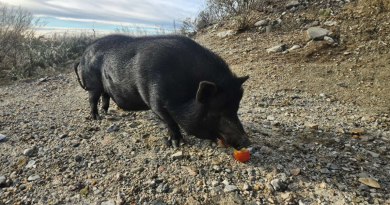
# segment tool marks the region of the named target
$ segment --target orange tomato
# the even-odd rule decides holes
[[[243,148],[239,150],[234,149],[234,151],[233,155],[235,159],[241,162],[245,162],[245,161],[249,160],[250,156],[250,151],[245,148]]]

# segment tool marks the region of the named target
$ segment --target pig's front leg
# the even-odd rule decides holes
[[[163,108],[159,108],[155,109],[152,108],[152,109],[160,118],[160,119],[164,121],[167,126],[168,130],[169,138],[167,144],[169,146],[171,145],[176,148],[176,147],[180,147],[180,143],[183,142],[183,137],[180,131],[180,129],[178,125],[170,115],[167,110]]]

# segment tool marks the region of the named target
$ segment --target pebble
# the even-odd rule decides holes
[[[244,183],[243,188],[243,190],[250,190],[250,186],[246,183]]]
[[[214,165],[213,168],[213,170],[217,171],[215,172],[220,172],[222,169],[220,166],[216,165]]]
[[[331,32],[329,30],[317,27],[312,27],[307,30],[307,40],[323,40],[325,36],[329,35]]]
[[[261,26],[267,26],[269,22],[269,20],[261,20],[257,22],[254,24],[254,25],[258,27]]]
[[[30,181],[34,181],[40,178],[40,176],[38,175],[33,175],[29,176],[27,180]]]
[[[276,120],[275,119],[275,117],[273,116],[267,116],[267,120],[272,121]]]
[[[291,174],[297,176],[295,175],[299,175],[300,171],[300,169],[298,168],[296,169],[292,169],[290,172]]]
[[[0,176],[0,186],[4,184],[5,184],[6,180],[6,177],[4,176]]]
[[[33,148],[27,148],[29,149],[25,149],[23,152],[23,155],[27,156],[31,156],[33,154],[34,150]]]
[[[118,130],[116,125],[114,124],[113,124],[106,130],[108,133],[113,132]]]
[[[225,186],[225,187],[223,191],[226,193],[233,192],[239,189],[234,185],[229,185]]]
[[[271,184],[273,188],[277,191],[285,191],[287,188],[286,184],[285,186],[284,183],[279,179],[275,179],[271,181]]]
[[[159,200],[154,200],[152,203],[152,205],[167,205],[167,203],[163,202],[165,201]]]
[[[180,151],[176,153],[171,156],[173,160],[180,159],[183,157],[183,153],[184,152]]]
[[[333,44],[335,44],[335,40],[333,38],[326,36],[325,35],[324,40],[325,40]]]
[[[64,134],[62,135],[58,138],[63,139],[68,137],[68,134]]]
[[[26,166],[26,168],[30,168],[34,166],[36,162],[37,161],[31,160],[31,162],[30,160]]]
[[[370,151],[367,151],[371,156],[375,158],[379,158],[380,154]]]
[[[157,187],[156,191],[160,193],[168,193],[169,189],[169,188],[168,184],[161,184]]]
[[[2,134],[0,134],[0,142],[4,140],[5,140],[6,136]]]
[[[211,182],[211,186],[214,187],[215,187],[219,185],[219,182],[215,180]]]
[[[79,155],[75,155],[74,159],[76,162],[80,162],[84,159]]]
[[[144,169],[143,167],[135,167],[137,168],[133,168],[129,171],[132,173],[142,172]]]
[[[114,200],[111,200],[103,202],[102,201],[101,205],[116,205],[116,202]]]
[[[217,36],[221,38],[226,38],[224,37],[230,36],[234,34],[234,31],[232,30],[226,30],[228,31],[223,31],[218,33]]]
[[[268,53],[275,52],[282,52],[286,50],[287,46],[284,44],[280,44],[282,45],[279,45],[266,49]]]
[[[299,45],[294,45],[288,50],[296,50],[302,47]]]
[[[320,169],[320,172],[323,174],[331,174],[331,172],[326,168],[322,168],[324,169]]]

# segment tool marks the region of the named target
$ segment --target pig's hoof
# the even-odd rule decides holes
[[[167,146],[171,146],[171,141],[167,138],[169,137],[163,137],[163,141]]]
[[[175,149],[176,148],[180,147],[180,140],[172,140],[172,145]]]
[[[102,118],[97,114],[96,114],[92,116],[92,119],[95,120],[101,120]]]

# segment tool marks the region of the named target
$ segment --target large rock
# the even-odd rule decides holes
[[[261,20],[257,22],[254,24],[254,25],[258,27],[261,26],[267,26],[269,22],[269,20]]]
[[[221,38],[226,38],[224,37],[230,36],[234,34],[234,31],[230,30],[225,31],[221,32],[220,32],[216,35]]]
[[[325,36],[329,35],[332,32],[326,29],[316,27],[312,27],[307,30],[307,40],[323,40]]]

